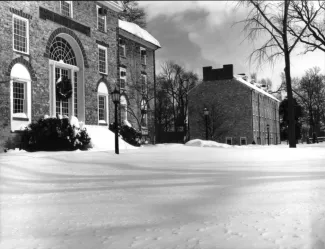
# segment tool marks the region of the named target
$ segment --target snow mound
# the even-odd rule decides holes
[[[159,48],[161,47],[159,42],[147,31],[143,29],[139,26],[137,24],[121,20],[119,20],[119,28],[120,28],[147,41],[159,47]]]
[[[92,150],[98,151],[109,150],[114,150],[115,148],[115,134],[111,131],[109,130],[107,126],[86,125],[86,128],[89,135],[91,139]],[[125,142],[123,139],[119,138],[119,148],[120,150],[129,149],[137,149],[138,147],[133,146]]]
[[[189,141],[184,145],[188,146],[203,147],[214,147],[225,148],[229,148],[233,146],[227,144],[215,142],[216,141],[209,141],[211,140],[205,141],[207,140],[194,139]]]

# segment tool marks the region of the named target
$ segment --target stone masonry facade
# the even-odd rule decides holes
[[[212,129],[208,129],[208,139],[223,143],[227,143],[231,138],[231,144],[238,145],[244,144],[243,138],[246,144],[258,143],[263,144],[267,143],[267,134],[266,125],[270,124],[270,139],[272,135],[271,143],[275,144],[280,141],[279,136],[278,102],[262,93],[261,91],[257,91],[243,83],[235,77],[233,75],[232,65],[224,65],[224,70],[221,69],[203,68],[203,82],[190,91],[189,96],[189,129],[190,139],[206,139],[206,121],[202,111],[207,108],[209,112],[207,123],[209,127],[215,123],[217,127],[211,135]],[[212,109],[216,114],[213,120]],[[264,131],[260,135],[260,129]],[[259,107],[261,112],[257,111]]]
[[[67,37],[74,41],[76,50],[82,62],[78,66],[82,75],[83,93],[83,103],[84,121],[86,125],[99,125],[98,110],[98,87],[101,82],[105,84],[109,94],[113,91],[115,87],[119,88],[119,66],[120,60],[118,52],[119,29],[118,24],[118,11],[96,1],[72,1],[72,17],[62,17],[60,1],[5,1],[0,3],[0,33],[1,37],[0,52],[0,147],[4,147],[6,142],[16,134],[11,127],[12,120],[10,106],[10,95],[11,69],[16,63],[20,63],[28,70],[31,80],[31,119],[29,123],[37,120],[45,115],[49,115],[51,107],[50,100],[51,96],[49,53],[51,43],[56,36]],[[13,46],[13,15],[15,15],[28,19],[28,30],[29,50],[28,54],[14,51]],[[147,67],[136,64],[137,57],[121,58],[121,62],[130,67],[134,67],[139,71],[147,72],[149,82],[153,84],[154,70],[153,51],[147,50]],[[106,75],[98,71],[99,45],[107,49]],[[97,26],[97,18],[98,8],[104,9],[106,18],[106,32],[100,31]],[[108,102],[108,123],[114,122],[114,105],[109,95]],[[130,41],[135,50],[140,46],[135,42]]]
[[[125,68],[126,74],[126,79],[125,88],[121,92],[126,98],[128,102],[128,120],[136,129],[140,129],[139,124],[142,118],[141,109],[141,101],[144,96],[148,100],[147,113],[147,122],[148,134],[146,137],[147,141],[152,143],[154,139],[154,96],[155,54],[155,50],[143,44],[139,43],[138,38],[136,42],[132,37],[120,35],[118,36],[124,41],[125,47],[125,56],[120,54],[119,61],[121,67]],[[147,85],[148,93],[143,95],[141,91],[141,73],[147,76]],[[140,48],[146,48],[146,64],[141,64],[141,59]]]

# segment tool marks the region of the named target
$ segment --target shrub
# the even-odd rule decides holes
[[[61,118],[63,119],[55,118],[41,118],[36,122],[29,125],[26,129],[24,133],[24,147],[28,150],[33,150],[31,151],[40,150],[65,150],[86,149],[91,141],[86,129],[77,128],[73,125],[71,125],[68,118]]]
[[[118,127],[119,133],[120,136],[121,134],[122,139],[128,143],[134,146],[138,146],[137,147],[141,146],[141,140],[142,136],[141,133],[132,127],[130,127],[126,125],[123,125]],[[109,129],[113,132],[115,132],[115,123],[111,123],[109,126]]]

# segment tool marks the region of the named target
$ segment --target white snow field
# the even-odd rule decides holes
[[[0,249],[99,249],[103,248],[122,249],[134,248],[143,249],[178,249],[283,248],[321,249],[325,247],[325,143],[310,145],[297,145],[298,149],[289,149],[287,145],[271,146],[255,146],[222,148],[218,147],[198,147],[173,144],[142,147],[136,150],[122,150],[118,156],[112,151],[40,152],[31,153],[23,152],[11,152],[0,155],[0,188],[1,192],[0,205]]]

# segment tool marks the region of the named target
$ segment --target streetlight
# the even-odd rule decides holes
[[[268,138],[268,145],[270,145],[270,139],[269,128],[269,124],[267,124],[267,128]]]
[[[115,105],[115,153],[118,154],[119,154],[119,150],[118,137],[118,125],[117,110],[117,106],[120,101],[120,93],[115,86],[115,90],[111,93],[113,102]]]
[[[207,108],[204,108],[204,113],[206,124],[206,140],[208,140],[208,118],[209,112]]]

